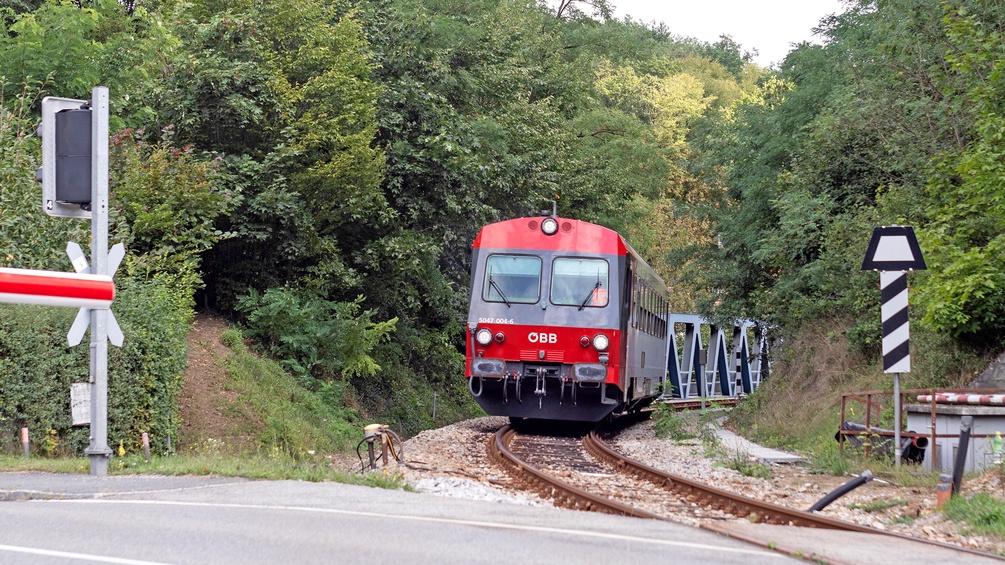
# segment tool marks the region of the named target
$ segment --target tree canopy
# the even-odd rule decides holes
[[[131,276],[185,281],[178,293],[238,320],[309,384],[348,380],[367,409],[396,418],[412,431],[428,424],[416,400],[439,392],[458,415],[472,410],[459,380],[471,241],[482,224],[557,207],[560,215],[599,222],[624,233],[670,283],[673,310],[762,319],[791,329],[825,315],[848,316],[858,347],[876,354],[875,275],[857,270],[873,225],[910,222],[919,234],[930,270],[913,279],[925,327],[960,343],[990,347],[1005,333],[1005,215],[1003,165],[1002,7],[977,0],[849,0],[844,12],[820,22],[825,45],[800,44],[776,70],[756,67],[750,54],[728,36],[711,44],[671,33],[665,25],[615,20],[606,1],[457,0],[229,0],[47,1],[19,1],[0,9],[0,135],[1,265],[57,268],[66,236],[81,224],[53,224],[38,211],[31,175],[39,159],[32,121],[43,95],[83,98],[96,83],[110,87],[113,118],[113,232],[128,245]],[[331,347],[335,335],[354,347]]]

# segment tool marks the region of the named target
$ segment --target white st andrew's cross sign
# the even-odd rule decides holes
[[[906,226],[885,226],[875,228],[861,270],[881,270],[880,282],[882,299],[883,364],[885,373],[899,373],[910,372],[908,305],[906,270],[923,270],[927,268],[912,227]]]

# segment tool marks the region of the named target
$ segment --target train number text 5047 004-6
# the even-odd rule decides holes
[[[508,324],[514,324],[514,319],[496,318],[478,318],[478,323],[485,323]]]

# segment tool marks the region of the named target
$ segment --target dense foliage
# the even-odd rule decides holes
[[[112,239],[127,242],[122,288],[163,296],[183,313],[164,319],[185,324],[192,303],[227,314],[307,387],[318,392],[349,384],[365,413],[411,433],[432,424],[431,405],[438,398],[440,419],[476,414],[460,379],[471,242],[481,224],[557,207],[559,214],[602,223],[625,233],[671,284],[673,309],[770,320],[787,333],[825,317],[844,319],[852,348],[875,360],[879,333],[876,274],[858,270],[872,226],[910,222],[920,235],[930,270],[913,276],[915,316],[932,342],[949,347],[990,348],[1005,334],[1005,206],[1002,195],[1003,8],[976,0],[855,0],[820,26],[826,45],[800,45],[778,69],[762,69],[728,36],[712,45],[671,34],[665,25],[613,20],[606,0],[321,0],[161,0],[21,1],[0,9],[0,135],[0,264],[63,270],[65,240],[86,241],[86,223],[44,218],[31,176],[38,160],[38,143],[30,134],[42,95],[85,98],[93,84],[109,85],[113,110]],[[132,367],[169,390],[180,369],[173,361],[155,369],[150,359]],[[0,389],[8,420],[25,419],[23,404],[10,404]],[[28,341],[32,327],[17,327],[18,341]]]
[[[998,347],[1005,332],[1005,256],[1002,252],[1003,232],[1002,122],[1003,8],[999,3],[959,0],[938,3],[910,0],[848,1],[845,12],[820,23],[826,46],[802,45],[788,55],[776,77],[764,83],[763,97],[739,104],[732,117],[707,125],[714,134],[700,143],[717,167],[704,170],[723,186],[722,196],[707,210],[720,235],[721,247],[708,249],[705,258],[715,267],[708,281],[715,292],[706,299],[722,316],[743,315],[766,318],[790,327],[831,316],[855,320],[849,332],[856,347],[875,354],[878,340],[876,273],[858,271],[872,226],[904,223],[916,227],[929,269],[911,277],[918,328],[980,350]]]

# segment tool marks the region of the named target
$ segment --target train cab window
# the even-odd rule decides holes
[[[553,262],[551,288],[551,303],[558,305],[578,306],[580,310],[587,307],[603,307],[608,305],[609,277],[609,266],[607,261],[599,259],[571,258],[558,258]]]
[[[542,265],[541,258],[532,256],[495,254],[488,257],[485,270],[485,277],[482,287],[482,299],[488,302],[502,302],[508,305],[515,303],[533,304],[538,302],[540,298],[540,288]]]

